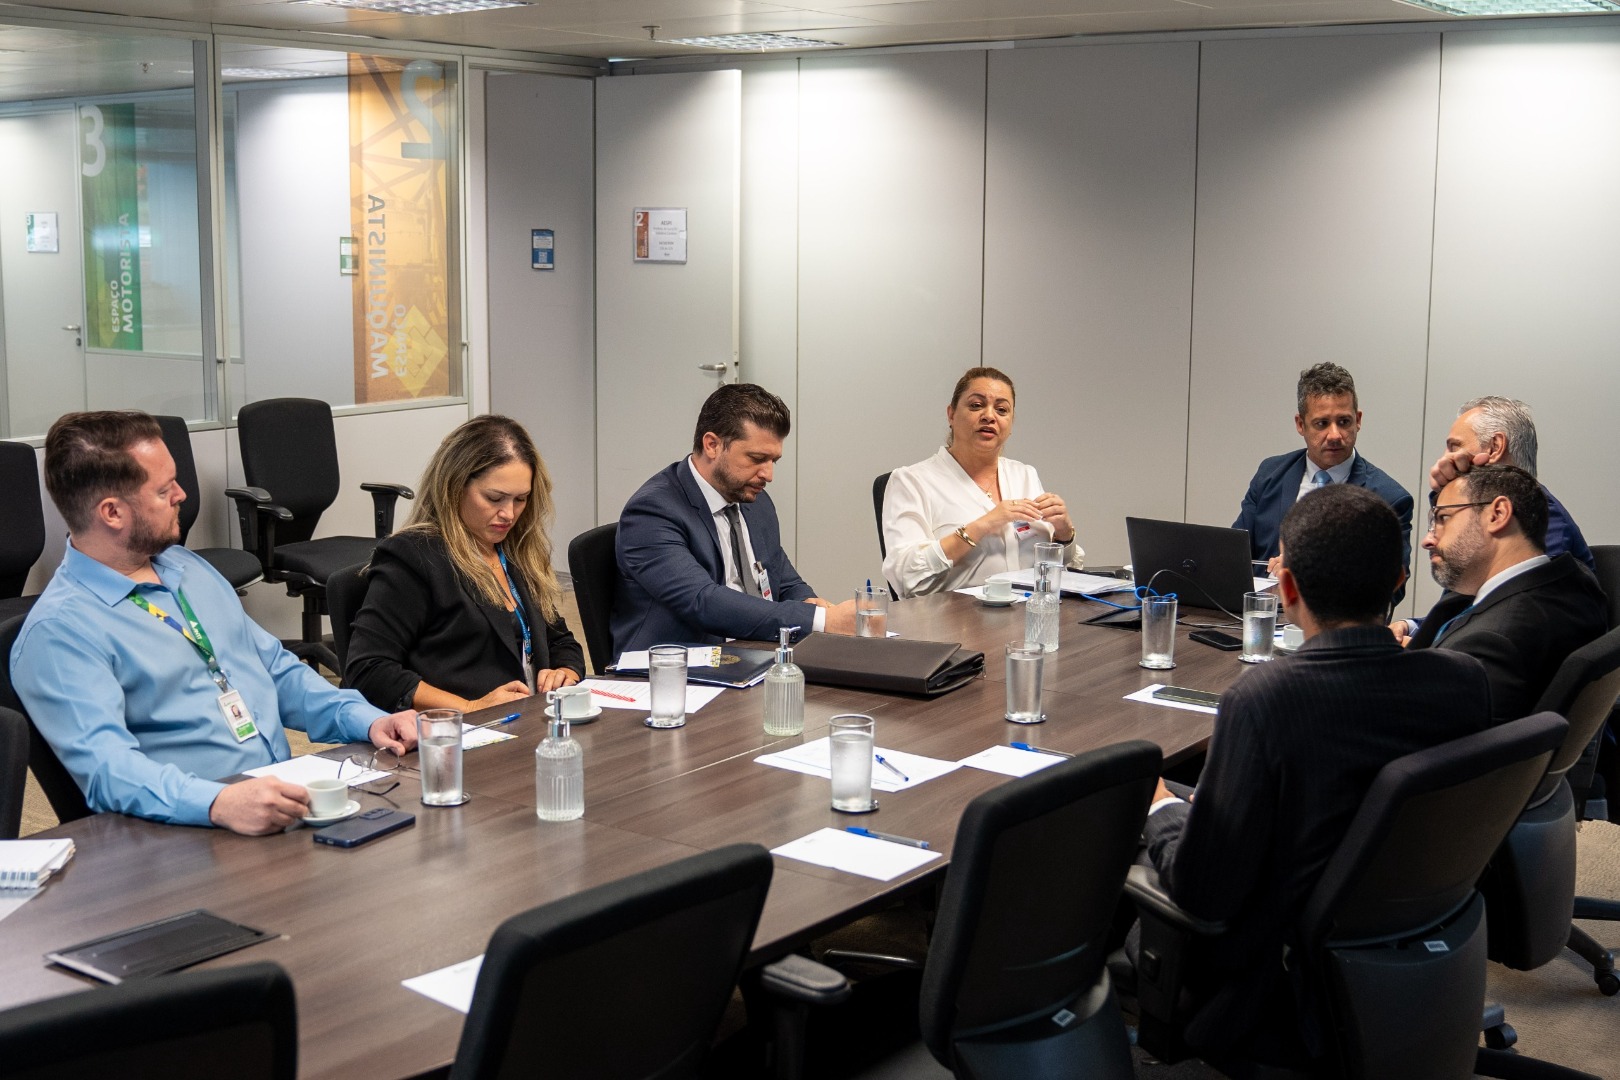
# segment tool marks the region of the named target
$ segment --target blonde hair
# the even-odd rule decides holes
[[[536,595],[545,622],[557,620],[562,592],[552,565],[551,544],[546,530],[554,511],[551,479],[530,437],[521,424],[503,415],[484,415],[465,422],[444,439],[423,474],[413,513],[404,530],[440,536],[457,571],[487,601],[504,609],[508,595],[504,582],[483,558],[461,515],[460,507],[468,485],[489,470],[514,461],[528,466],[533,472],[528,502],[501,545],[507,560]]]

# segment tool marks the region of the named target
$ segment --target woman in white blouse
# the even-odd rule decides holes
[[[995,573],[1033,567],[1036,542],[1056,541],[1065,545],[1064,561],[1070,568],[1082,567],[1084,556],[1066,505],[1058,495],[1043,490],[1035,468],[1000,456],[1013,428],[1016,394],[1011,378],[993,367],[974,367],[959,379],[947,410],[948,432],[946,445],[922,462],[892,471],[884,498],[883,527],[887,552],[883,573],[903,597],[980,584]]]

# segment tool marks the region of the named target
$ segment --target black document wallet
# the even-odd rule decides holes
[[[111,984],[148,978],[174,971],[280,936],[235,923],[200,909],[145,924],[44,955],[47,961]]]
[[[794,662],[802,669],[808,682],[852,688],[935,696],[954,690],[982,674],[984,666],[984,653],[961,648],[958,644],[899,638],[865,638],[813,632],[795,646]]]

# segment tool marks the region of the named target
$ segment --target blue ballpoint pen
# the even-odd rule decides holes
[[[1074,755],[1064,752],[1036,746],[1022,742],[1014,742],[1009,744],[1014,748],[1026,751],[1058,756],[1071,759]]]
[[[928,849],[930,845],[926,841],[873,831],[862,827],[848,826],[845,831],[853,834],[890,842],[921,849]]]
[[[478,730],[506,724],[517,720],[521,718],[521,713],[513,713],[504,717],[472,726],[466,730]]]
[[[909,783],[909,778],[880,754],[874,754],[875,761],[880,765],[887,769],[903,782]]]

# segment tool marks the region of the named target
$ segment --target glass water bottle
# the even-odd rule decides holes
[[[541,821],[567,821],[581,818],[584,810],[583,775],[583,751],[579,743],[570,736],[568,720],[562,718],[550,719],[548,735],[541,742],[535,752],[536,814]]]
[[[788,736],[802,734],[804,727],[805,678],[802,670],[793,663],[793,651],[789,641],[797,628],[781,628],[776,660],[765,676],[764,733],[774,736]]]

